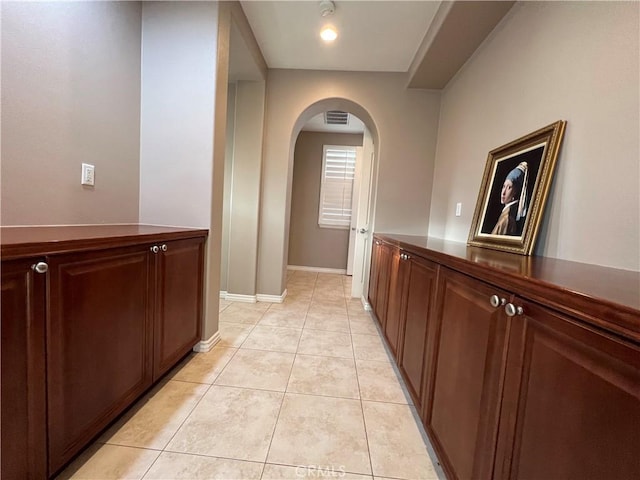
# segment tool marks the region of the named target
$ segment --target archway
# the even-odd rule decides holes
[[[289,178],[287,196],[287,213],[284,236],[285,240],[284,270],[288,263],[289,242],[291,223],[292,187],[292,180],[295,148],[297,139],[305,124],[312,118],[327,111],[336,110],[346,112],[358,118],[365,124],[366,130],[365,136],[368,140],[371,152],[366,154],[365,164],[365,177],[366,187],[365,192],[366,202],[364,208],[354,214],[359,213],[357,230],[352,224],[356,236],[355,247],[358,257],[354,264],[352,291],[352,297],[361,298],[366,306],[366,296],[365,291],[368,275],[370,256],[370,240],[373,229],[377,179],[377,164],[380,139],[376,123],[366,109],[357,103],[345,98],[327,98],[315,102],[308,106],[299,114],[292,128],[289,149]]]

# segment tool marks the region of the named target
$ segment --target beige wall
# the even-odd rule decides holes
[[[640,178],[639,17],[640,4],[611,2],[521,2],[513,8],[443,92],[429,231],[431,235],[458,241],[466,241],[488,151],[558,119],[567,119],[567,129],[536,250],[537,254],[634,270],[640,270]],[[456,202],[463,202],[462,217],[454,217]]]
[[[2,200],[1,220],[4,225],[110,223],[138,222],[139,165],[141,5],[137,2],[3,2],[1,30],[2,112],[1,184]],[[95,187],[83,187],[80,183],[82,162],[95,165]]]
[[[221,268],[220,275],[220,291],[227,292],[228,263],[230,222],[231,214],[231,199],[232,173],[234,146],[235,112],[236,83],[228,83],[226,130],[225,161],[224,170],[224,192],[222,222]]]
[[[337,269],[346,269],[349,237],[349,229],[322,228],[318,227],[318,215],[322,169],[323,145],[361,146],[363,142],[363,134],[353,134],[301,132],[295,146],[289,238],[288,265],[319,267]]]
[[[218,28],[218,5],[213,2],[144,2],[142,9],[142,74],[140,164],[140,221],[144,223],[209,228],[211,215],[212,170],[216,55]]]
[[[256,292],[256,282],[259,212],[260,188],[265,97],[265,82],[238,81],[236,85],[234,139],[231,187],[231,197],[229,231],[227,292],[231,294],[255,296]]]
[[[375,229],[379,231],[426,234],[428,223],[440,93],[405,89],[406,79],[405,74],[287,70],[270,70],[268,75],[260,228],[258,279],[258,293],[279,295],[284,290],[285,270],[287,263],[288,222],[290,210],[290,192],[292,177],[294,128],[299,117],[311,105],[325,99],[347,99],[360,106],[362,110],[354,113],[364,121],[369,116],[375,124],[367,126],[378,138],[378,176]]]

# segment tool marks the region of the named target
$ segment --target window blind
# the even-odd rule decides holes
[[[351,222],[353,186],[355,173],[356,159],[356,148],[345,146],[329,146],[325,145],[323,149],[323,159],[318,223],[320,227],[341,228],[349,228]]]

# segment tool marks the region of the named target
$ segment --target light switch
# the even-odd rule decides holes
[[[81,184],[84,185],[94,186],[95,182],[95,166],[93,165],[82,163],[82,171]]]
[[[462,216],[461,215],[462,203],[457,203],[456,205],[456,209],[455,213],[456,217]]]

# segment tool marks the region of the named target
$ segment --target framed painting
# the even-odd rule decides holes
[[[530,256],[533,250],[544,210],[565,128],[566,121],[558,121],[554,123],[504,145],[489,152],[468,239],[468,245],[484,247]]]

